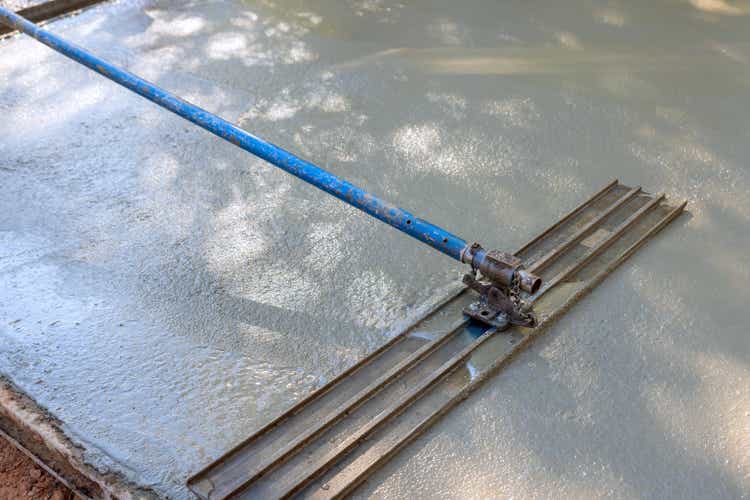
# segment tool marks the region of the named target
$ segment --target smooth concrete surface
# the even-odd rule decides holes
[[[364,498],[597,498],[740,498],[750,496],[750,342],[747,325],[750,194],[750,6],[745,2],[702,0],[663,2],[392,2],[377,0],[299,1],[269,0],[253,2],[121,1],[48,25],[51,30],[432,221],[493,248],[514,249],[613,178],[689,200],[688,214],[647,246],[498,376],[406,450],[357,493]],[[188,498],[184,479],[304,395],[386,340],[394,327],[460,277],[460,267],[449,259],[177,118],[25,37],[0,41],[0,372],[59,419],[91,464],[169,497]]]

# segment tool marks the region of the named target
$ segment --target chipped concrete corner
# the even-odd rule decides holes
[[[42,462],[67,483],[75,492],[77,496],[88,498],[149,499],[158,497],[153,492],[132,485],[118,474],[100,471],[85,462],[82,449],[69,438],[62,429],[62,423],[39,406],[6,378],[0,375],[0,429]]]

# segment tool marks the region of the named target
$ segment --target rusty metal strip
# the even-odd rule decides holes
[[[367,401],[375,394],[405,374],[417,364],[449,340],[460,330],[468,324],[468,319],[461,319],[450,328],[395,365],[384,374],[344,403],[333,413],[325,417],[315,426],[309,429],[284,447],[263,463],[245,479],[241,479],[237,484],[223,484],[212,493],[218,497],[233,495],[257,479],[293,457],[306,445]]]
[[[569,212],[564,216],[518,250],[514,255],[518,256],[527,250],[535,244],[547,236],[562,225],[567,222],[604,196],[617,186],[619,182],[618,179],[614,179],[591,197]]]
[[[598,216],[572,235],[563,243],[533,263],[528,269],[529,272],[536,273],[545,268],[592,230],[600,226],[607,218],[624,204],[630,200],[641,191],[641,187],[639,186],[630,190]]]
[[[48,21],[61,16],[71,14],[82,9],[106,1],[104,0],[52,0],[44,3],[19,10],[17,14],[33,22],[38,23]],[[0,24],[0,37],[14,33],[14,30],[4,25]]]
[[[545,331],[543,327],[528,331],[508,354],[498,359],[437,410],[427,416],[414,426],[400,439],[387,449],[373,462],[344,484],[329,483],[329,488],[322,497],[330,499],[337,499],[345,497],[353,491],[386,463],[402,449],[426,431],[443,416],[467,398],[485,382],[511,361],[515,356],[526,348],[538,336]],[[543,319],[541,327],[551,323],[587,294],[626,260],[644,244],[682,213],[686,205],[686,201],[672,210],[657,223],[589,280],[585,286],[570,297],[551,314]]]

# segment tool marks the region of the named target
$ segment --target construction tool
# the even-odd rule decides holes
[[[479,303],[489,305],[482,310],[488,312],[477,319],[499,325],[520,324],[533,327],[534,319],[527,306],[521,303],[517,291],[535,292],[542,285],[539,278],[525,270],[521,261],[499,251],[486,251],[479,243],[468,243],[463,239],[441,228],[375,196],[325,170],[239,128],[225,120],[177,97],[165,90],[96,56],[81,48],[45,30],[7,9],[0,6],[0,22],[29,35],[47,46],[195,124],[378,219],[455,259],[470,265],[470,277],[479,271],[490,286],[486,288],[474,287],[480,294]]]
[[[684,211],[685,203],[669,206],[664,195],[651,195],[638,188],[627,187],[615,180],[513,254],[541,276],[546,284],[535,293],[520,292],[522,300],[533,304],[538,318],[538,328],[515,326],[498,335],[496,327],[472,321],[478,311],[474,292],[467,286],[457,289],[381,347],[275,419],[188,480],[189,488],[201,498],[341,498],[354,490],[398,452],[479,387],[556,320],[647,241]]]
[[[686,203],[670,206],[663,195],[654,196],[614,181],[513,254],[482,248],[381,199],[324,170],[213,115],[128,72],[114,66],[0,6],[0,22],[25,33],[57,51],[222,138],[459,261],[470,266],[461,287],[424,316],[367,357],[300,402],[188,480],[188,486],[201,498],[284,498],[292,496],[335,498],[348,494],[402,448],[463,399],[537,335],[536,327],[550,324],[647,241],[682,212]]]

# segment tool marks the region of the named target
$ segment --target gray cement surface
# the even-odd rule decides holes
[[[188,2],[119,1],[49,25],[49,29],[439,225],[492,247],[514,249],[614,177],[689,200],[689,214],[635,256],[513,364],[392,462],[357,494],[364,497],[479,498],[493,497],[740,498],[750,496],[750,344],[747,325],[750,234],[750,128],[750,6],[737,1],[557,3],[335,1]],[[385,340],[394,327],[460,277],[460,267],[433,251],[198,129],[27,38],[14,36],[0,44],[0,372],[61,420],[90,463],[167,496],[186,498],[185,478]]]

